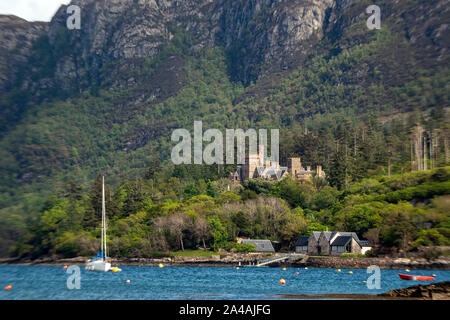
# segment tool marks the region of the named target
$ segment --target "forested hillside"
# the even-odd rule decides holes
[[[374,1],[382,10],[381,30],[369,30],[366,25],[368,1],[262,1],[187,1],[180,5],[172,1],[117,2],[112,9],[90,0],[72,1],[90,11],[81,30],[68,31],[65,27],[65,6],[60,9],[48,26],[13,22],[15,17],[0,19],[2,40],[12,41],[11,49],[1,51],[2,59],[14,58],[14,64],[1,67],[0,110],[0,255],[36,256],[49,254],[76,255],[92,254],[97,248],[99,205],[98,174],[104,174],[109,188],[107,207],[111,228],[111,249],[113,254],[147,256],[204,245],[215,249],[228,247],[235,236],[268,238],[279,241],[288,249],[299,234],[328,227],[358,232],[380,245],[380,250],[409,250],[421,245],[445,245],[449,238],[449,111],[448,1]],[[170,160],[172,130],[184,127],[192,132],[194,120],[203,120],[204,131],[209,128],[280,128],[280,163],[285,164],[288,156],[300,156],[304,165],[322,164],[328,179],[303,185],[288,180],[277,183],[258,181],[228,191],[228,175],[235,166],[174,166]],[[403,234],[391,224],[405,225],[409,233]],[[10,33],[25,41],[17,43],[11,40]]]

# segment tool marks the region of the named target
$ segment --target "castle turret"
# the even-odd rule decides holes
[[[322,166],[320,165],[318,165],[316,169],[316,171],[317,177],[321,177],[322,175]]]
[[[301,159],[299,158],[288,158],[288,172],[291,176],[291,177],[295,178],[300,174],[301,166]]]

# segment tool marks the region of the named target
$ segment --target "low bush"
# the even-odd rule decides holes
[[[363,254],[353,254],[349,253],[347,254],[342,254],[341,257],[348,258],[364,258],[367,256]]]
[[[256,246],[253,244],[249,243],[246,243],[242,244],[236,244],[235,247],[235,251],[238,252],[255,252],[256,250]]]

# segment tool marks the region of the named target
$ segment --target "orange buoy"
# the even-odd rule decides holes
[[[12,285],[8,285],[3,289],[7,291],[12,289]]]
[[[63,266],[63,270],[65,270],[69,267],[66,265],[65,265]]]
[[[285,283],[286,285],[286,280],[284,279],[280,279],[280,284],[284,285]]]

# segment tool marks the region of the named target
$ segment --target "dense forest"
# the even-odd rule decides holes
[[[160,170],[158,162],[154,164],[144,177],[123,183],[115,189],[106,188],[106,206],[108,221],[108,235],[109,255],[117,257],[150,257],[169,256],[175,251],[193,249],[251,251],[249,247],[236,244],[236,237],[245,237],[270,239],[280,243],[282,250],[292,250],[298,235],[309,234],[313,231],[338,230],[352,231],[367,238],[375,246],[370,254],[406,253],[423,246],[441,246],[450,244],[450,221],[448,213],[450,186],[450,167],[404,174],[374,177],[351,183],[343,190],[330,185],[323,178],[314,178],[309,182],[300,183],[289,178],[277,182],[258,179],[247,180],[243,185],[230,183],[227,178],[218,178],[215,172],[204,173],[204,178],[199,178],[199,172],[189,166],[179,170]],[[98,177],[88,191],[73,183],[68,183],[64,189],[47,200],[40,214],[27,222],[27,231],[10,251],[12,256],[37,258],[46,255],[70,257],[93,255],[98,250],[100,233],[101,189],[101,176]]]
[[[236,64],[245,53],[245,39],[234,46],[198,47],[194,35],[182,28],[171,28],[172,37],[154,57],[113,61],[99,70],[101,80],[91,81],[88,87],[76,87],[71,91],[51,87],[34,96],[26,90],[14,89],[1,96],[0,107],[8,125],[0,128],[0,256],[38,257],[44,255],[76,256],[93,254],[98,251],[100,232],[100,175],[106,176],[110,253],[114,256],[161,256],[176,251],[200,248],[232,250],[249,250],[235,246],[235,237],[267,238],[279,242],[283,250],[291,250],[298,235],[326,229],[356,232],[376,245],[372,254],[414,252],[419,246],[449,245],[450,169],[449,83],[448,55],[437,58],[434,47],[444,48],[447,44],[433,42],[431,31],[413,39],[418,17],[417,6],[426,6],[428,1],[406,1],[395,5],[390,1],[378,1],[385,13],[381,30],[367,31],[364,19],[355,19],[364,11],[367,1],[356,1],[341,16],[333,27],[325,28],[323,37],[311,44],[305,54],[293,58],[289,67],[248,82],[240,80]],[[278,182],[250,180],[241,186],[231,185],[228,176],[236,166],[175,165],[170,161],[171,131],[183,127],[192,132],[194,120],[202,120],[204,128],[280,129],[280,162],[285,165],[288,157],[301,156],[303,165],[322,165],[327,177],[302,184],[288,179]],[[75,41],[66,29],[56,32],[56,47],[45,34],[34,43],[32,57],[24,67],[33,81],[54,72],[58,59],[75,56],[69,51]],[[255,17],[242,33],[248,37],[261,29],[258,19],[271,14],[270,9]],[[156,81],[165,89],[159,97],[147,96]],[[173,67],[182,70],[175,75],[167,71]]]

